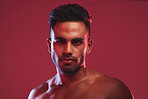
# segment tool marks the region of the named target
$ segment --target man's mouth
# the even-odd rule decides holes
[[[63,63],[69,64],[75,61],[75,59],[73,58],[69,58],[63,57],[65,58],[61,58],[60,61],[65,62]]]
[[[73,62],[72,60],[63,60],[61,61],[67,64],[69,64]]]

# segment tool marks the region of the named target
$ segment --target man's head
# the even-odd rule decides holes
[[[48,39],[48,41],[49,51],[51,52],[51,56],[54,63],[58,69],[59,70],[63,73],[74,73],[78,71],[81,67],[85,67],[85,60],[86,54],[90,52],[92,45],[92,41],[90,38],[90,24],[89,15],[87,11],[82,7],[76,4],[70,4],[68,5],[60,6],[51,11],[50,18],[50,39]]]
[[[66,22],[70,21],[75,22],[83,22],[88,30],[89,30],[89,35],[90,33],[90,23],[92,22],[91,18],[93,17],[89,16],[89,15],[88,11],[81,6],[80,6],[77,4],[70,4],[66,5],[62,5],[61,7],[61,5],[53,10],[51,11],[50,16],[49,22],[50,24],[50,29],[54,27],[57,22]]]

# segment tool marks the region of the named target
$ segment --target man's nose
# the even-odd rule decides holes
[[[63,56],[71,56],[73,52],[71,42],[68,42],[65,46],[63,54],[65,55]]]

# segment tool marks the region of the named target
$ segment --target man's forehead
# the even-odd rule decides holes
[[[71,22],[57,22],[53,28],[54,32],[58,33],[59,32],[81,32],[79,33],[83,32],[87,32],[88,30],[83,22],[73,22],[69,21]]]
[[[58,24],[57,22],[53,28],[51,28],[51,33],[50,34],[52,38],[63,38],[67,40],[72,40],[73,39],[80,38],[84,39],[88,37],[89,36],[89,32],[84,23],[82,22],[58,22]]]
[[[55,30],[51,30],[51,37],[57,39],[58,38],[59,39],[63,39],[61,38],[66,39],[75,39],[79,38],[84,39],[88,37],[89,35],[89,33],[88,32],[84,33],[70,32],[63,32],[57,33],[53,31]]]
[[[62,37],[55,37],[56,40],[68,40]],[[83,41],[85,39],[81,38],[74,38],[70,40],[76,40]]]

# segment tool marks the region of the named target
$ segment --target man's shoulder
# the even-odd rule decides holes
[[[50,86],[53,79],[52,77],[51,79],[50,79],[44,83],[39,86],[34,88],[35,89],[32,89],[29,95],[28,99],[33,99],[47,92],[48,91]]]
[[[93,79],[99,79],[103,78],[107,78],[109,77],[105,74],[91,69],[87,68],[88,76]]]
[[[97,91],[102,93],[102,92],[109,97],[115,99],[133,99],[132,96],[131,92],[130,91],[126,85],[121,81],[115,78],[110,77],[102,73],[97,73],[101,75],[102,76],[98,76],[95,81],[93,85],[94,85],[94,87]]]
[[[44,83],[37,87],[31,90],[30,94],[29,95],[28,99],[33,99],[43,93],[47,91],[48,89],[48,83],[46,83],[48,82]]]

